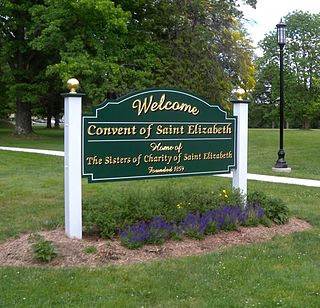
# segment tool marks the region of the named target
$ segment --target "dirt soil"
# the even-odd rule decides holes
[[[35,234],[24,234],[16,239],[11,239],[4,242],[0,243],[0,266],[20,266],[37,267],[41,266],[50,267],[95,267],[113,265],[120,265],[174,257],[197,255],[203,254],[227,248],[235,245],[252,243],[266,241],[271,239],[277,235],[284,235],[305,230],[310,229],[311,225],[307,222],[296,218],[292,218],[287,225],[273,225],[269,228],[263,226],[253,227],[240,227],[237,231],[221,232],[215,235],[207,236],[202,240],[197,240],[185,239],[182,241],[169,241],[161,245],[148,245],[136,250],[130,250],[120,245],[119,239],[107,240],[85,236],[82,240],[69,239],[65,234],[63,229],[59,229],[51,231],[45,231],[37,233],[47,240],[53,241],[54,245],[58,248],[59,254],[53,261],[47,264],[41,262],[34,259],[31,246],[35,239]],[[87,246],[95,246],[97,251],[94,253],[89,253],[84,251]]]

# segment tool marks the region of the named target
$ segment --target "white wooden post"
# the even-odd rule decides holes
[[[245,196],[245,200],[246,202],[247,186],[247,167],[248,145],[248,105],[249,101],[238,99],[239,100],[232,101],[233,105],[233,115],[238,117],[237,124],[237,168],[233,170],[233,174],[232,187],[235,189],[239,189],[241,193]]]
[[[63,94],[64,98],[64,150],[65,154],[64,163],[64,186],[65,218],[65,232],[68,237],[78,239],[82,239],[82,196],[81,163],[81,126],[82,104],[82,98],[83,94],[75,92],[80,83],[75,79],[71,79],[67,82],[71,93]]]

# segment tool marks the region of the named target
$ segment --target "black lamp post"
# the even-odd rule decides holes
[[[277,29],[277,42],[280,48],[280,148],[278,152],[278,158],[275,165],[273,169],[275,171],[280,171],[288,172],[291,170],[288,166],[285,160],[285,152],[283,148],[283,141],[284,119],[284,76],[283,69],[284,71],[283,59],[284,47],[286,43],[286,27],[285,23],[281,19],[280,23],[276,25]]]

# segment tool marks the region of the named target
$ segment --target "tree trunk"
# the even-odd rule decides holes
[[[51,115],[47,114],[47,123],[46,127],[49,129],[53,128],[52,127],[51,122],[51,118],[52,118],[51,114],[49,114]]]
[[[16,100],[16,121],[15,132],[13,132],[17,135],[25,135],[32,134],[32,130],[31,109],[31,104],[22,101],[21,97],[17,97]]]
[[[59,129],[60,125],[59,124],[59,114],[55,114],[54,117],[55,121],[55,125],[54,128]]]

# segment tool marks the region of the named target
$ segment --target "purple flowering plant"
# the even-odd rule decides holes
[[[232,230],[242,226],[255,226],[259,224],[270,226],[272,222],[279,223],[286,223],[288,219],[288,209],[281,200],[267,196],[259,192],[254,192],[247,195],[245,201],[243,195],[237,190],[220,189],[213,191],[205,187],[193,186],[188,185],[183,187],[166,184],[159,192],[158,188],[144,191],[132,189],[123,196],[104,202],[91,202],[84,204],[83,217],[85,232],[99,235],[105,238],[112,238],[116,233],[126,247],[137,248],[149,243],[154,244],[160,244],[169,239],[179,239],[186,237],[200,239],[209,234],[213,234],[222,230]]]
[[[119,232],[120,238],[123,245],[131,249],[135,249],[140,247],[146,244],[160,244],[164,243],[167,239],[172,238],[180,234],[180,230],[174,224],[170,224],[163,219],[159,217],[155,217],[148,223],[144,222],[146,221],[139,222],[131,226],[127,226],[124,230]]]
[[[240,206],[230,206],[226,205],[203,213],[198,212],[194,213],[189,212],[178,224],[174,223],[169,223],[162,218],[158,217],[153,218],[149,223],[143,221],[127,227],[119,233],[122,244],[131,249],[138,248],[146,244],[161,244],[167,240],[182,236],[186,236],[195,239],[201,239],[206,235],[215,233],[220,230],[233,230],[242,225],[248,226],[251,225],[256,225],[262,221],[264,216],[264,209],[257,204],[249,205],[244,208]]]

